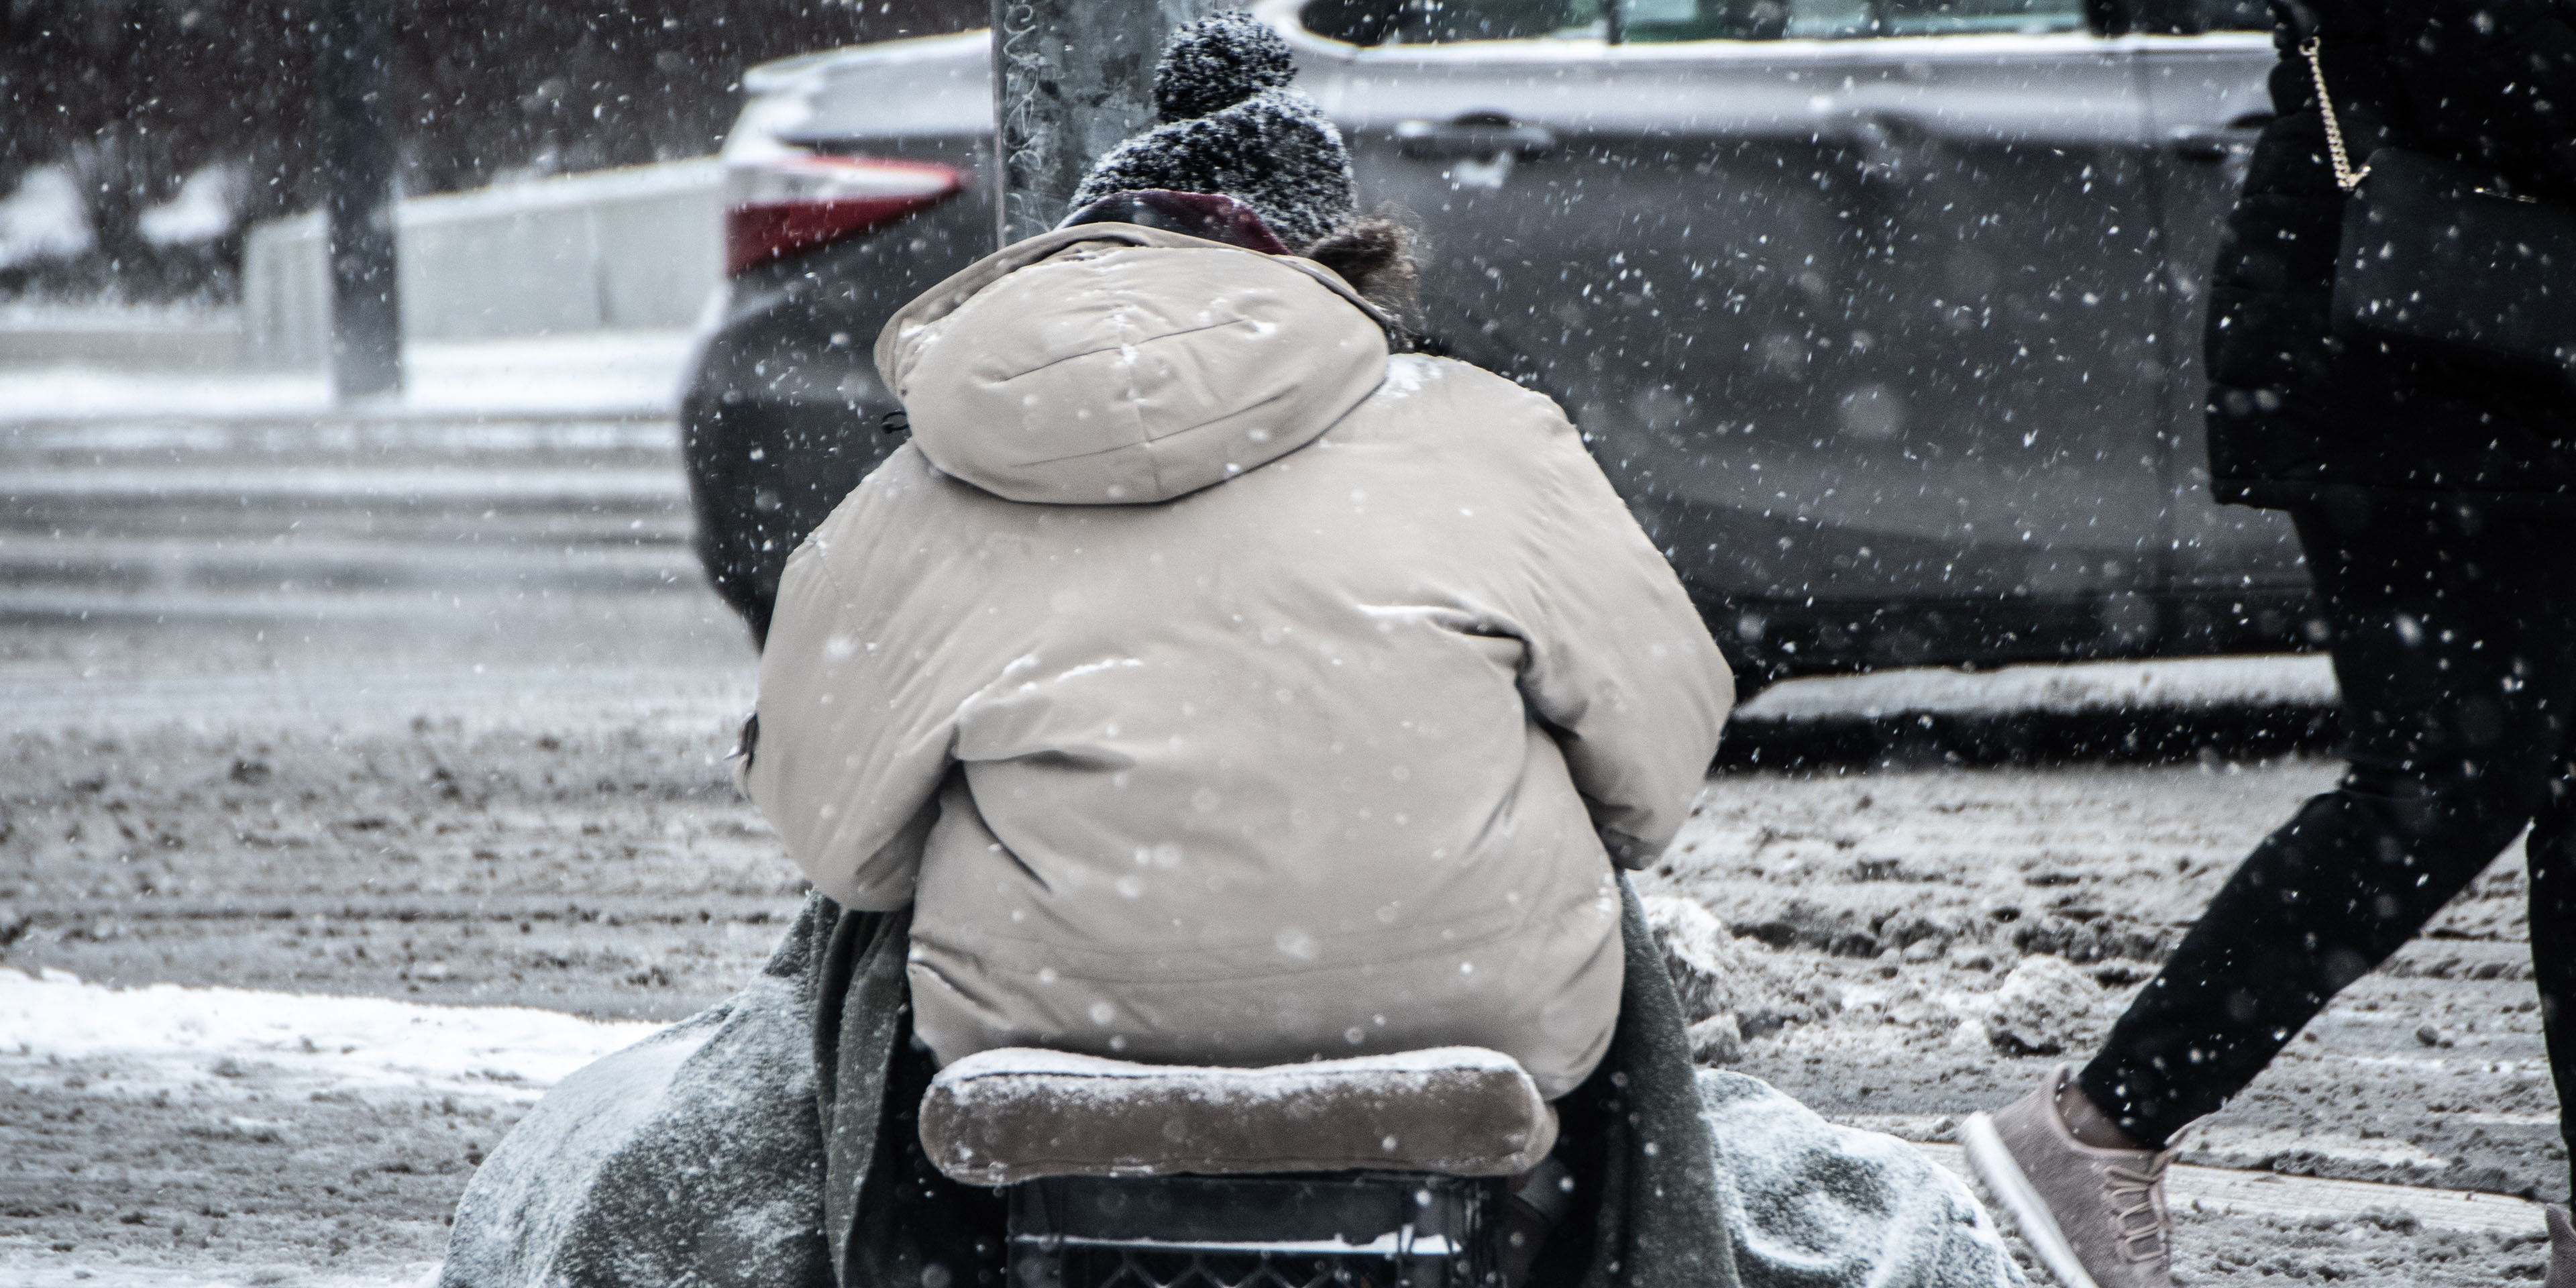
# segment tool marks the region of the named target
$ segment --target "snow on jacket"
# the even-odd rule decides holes
[[[760,742],[743,781],[816,887],[852,909],[914,908],[909,970],[917,1031],[942,1063],[1001,1045],[1034,1045],[1152,1061],[1254,1065],[1468,1043],[1514,1054],[1551,1097],[1573,1089],[1601,1058],[1615,1023],[1622,972],[1614,863],[1648,863],[1681,824],[1713,753],[1733,690],[1726,668],[1680,586],[1551,401],[1469,365],[1389,351],[1379,317],[1321,266],[1123,224],[1064,229],[1005,248],[906,306],[879,338],[877,363],[914,432],[789,559],[761,669]]]

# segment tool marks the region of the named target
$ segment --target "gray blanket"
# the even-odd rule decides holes
[[[729,1288],[939,1288],[1003,1284],[1000,1206],[993,1193],[948,1182],[921,1155],[914,1114],[932,1068],[910,1034],[904,979],[905,914],[849,914],[817,896],[756,980],[730,1000],[567,1077],[493,1152],[468,1186],[456,1216],[441,1288],[620,1288],[682,1284]],[[1895,1138],[1833,1126],[1755,1078],[1691,1067],[1679,1004],[1632,892],[1626,915],[1627,980],[1614,1050],[1590,1081],[1559,1103],[1567,1158],[1588,1201],[1548,1243],[1538,1282],[1590,1288],[2017,1288],[2024,1285],[1989,1220],[1961,1182]]]

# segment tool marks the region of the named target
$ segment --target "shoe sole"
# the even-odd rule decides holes
[[[2009,1214],[2035,1254],[2065,1288],[2100,1288],[2098,1283],[2083,1267],[2052,1213],[2003,1143],[1988,1113],[1973,1113],[1962,1127],[1963,1148],[1972,1167],[2001,1207]]]

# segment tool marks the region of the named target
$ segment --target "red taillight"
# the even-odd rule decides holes
[[[738,168],[726,217],[727,273],[736,274],[788,255],[858,236],[935,205],[962,190],[964,175],[956,169],[936,164],[857,157],[796,156]]]

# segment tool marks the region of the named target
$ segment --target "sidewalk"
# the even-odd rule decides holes
[[[324,372],[144,372],[103,363],[0,368],[0,428],[105,422],[165,422],[479,420],[523,418],[664,419],[674,416],[694,337],[688,331],[656,330],[414,343],[406,349],[406,387],[401,394],[335,407]]]

